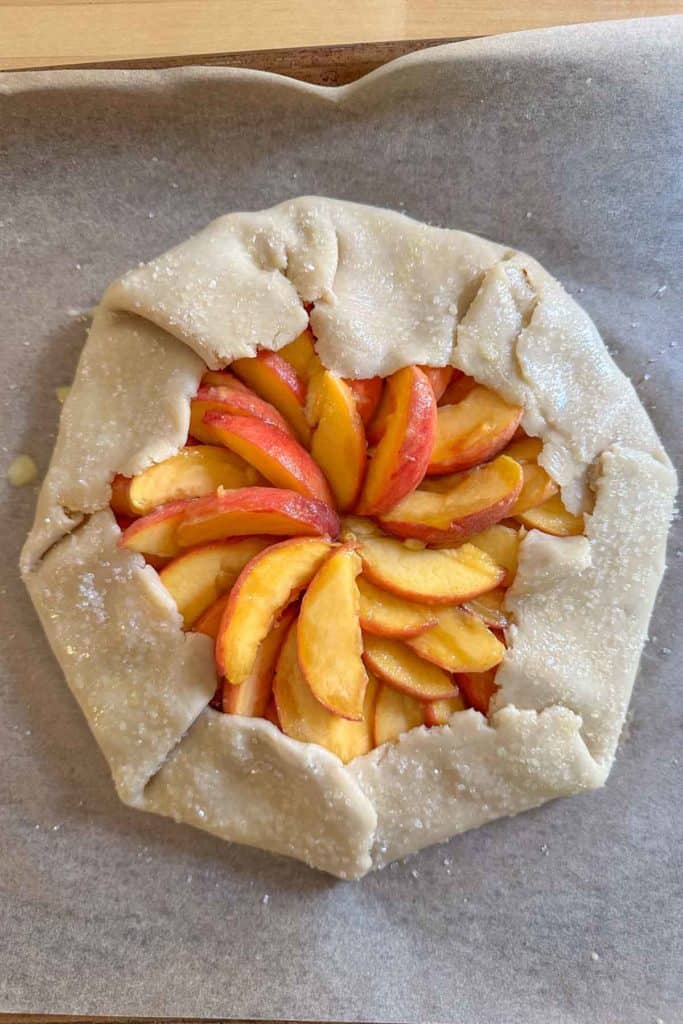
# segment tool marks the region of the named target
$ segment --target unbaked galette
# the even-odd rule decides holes
[[[120,797],[128,803],[350,878],[476,825],[603,784],[610,770],[659,581],[675,487],[673,470],[630,383],[614,365],[589,317],[533,259],[471,235],[425,226],[396,213],[322,198],[301,198],[260,213],[232,214],[111,286],[98,307],[63,414],[57,442],[21,567],[50,643],[111,769]]]

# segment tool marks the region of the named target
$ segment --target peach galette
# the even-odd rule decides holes
[[[237,841],[290,855],[349,879],[483,822],[602,784],[609,773],[659,579],[676,478],[646,415],[585,313],[533,259],[468,234],[427,227],[395,213],[307,197],[258,214],[233,214],[111,286],[98,310],[63,414],[57,445],[22,559],[22,572],[53,649],[110,765],[121,799]]]
[[[505,654],[506,591],[513,582],[526,522],[555,537],[581,535],[584,519],[565,510],[557,485],[537,461],[543,446],[519,427],[523,410],[453,367],[406,366],[385,378],[343,380],[323,366],[309,328],[277,353],[263,351],[219,371],[206,371],[190,404],[190,436],[179,452],[131,477],[114,478],[111,506],[123,530],[120,546],[141,554],[154,567],[182,617],[183,627],[214,639],[218,688],[212,706],[226,714],[266,718],[290,738],[322,745],[346,763],[420,725],[441,726],[469,706],[486,715],[496,687],[495,673]]]

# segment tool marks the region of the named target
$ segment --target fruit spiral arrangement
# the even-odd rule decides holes
[[[262,351],[219,371],[206,371],[191,406],[189,438],[179,453],[131,478],[117,477],[112,484],[112,506],[122,530],[121,545],[142,555],[156,570],[182,616],[184,627],[214,639],[218,686],[213,706],[228,714],[264,717],[293,739],[321,744],[347,762],[417,726],[440,726],[468,706],[486,714],[496,689],[495,672],[505,653],[505,593],[515,577],[519,541],[528,527],[562,537],[583,533],[583,520],[565,510],[556,484],[537,461],[542,445],[519,428],[523,411],[452,367],[405,366],[386,379],[344,380],[329,372],[319,360],[309,329],[279,352]]]

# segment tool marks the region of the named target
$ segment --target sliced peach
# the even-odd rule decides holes
[[[521,463],[523,475],[523,485],[516,501],[510,510],[509,516],[514,517],[541,505],[558,493],[559,487],[542,467],[532,462]]]
[[[464,375],[461,371],[454,369],[451,381],[439,400],[439,405],[443,406],[456,404],[460,402],[477,386],[477,382],[474,378]]]
[[[512,440],[505,448],[504,453],[522,464],[530,462],[536,462],[539,455],[541,454],[543,446],[541,439],[536,437],[530,437],[525,435],[517,438],[514,435]]]
[[[310,430],[305,414],[306,387],[300,376],[289,362],[276,353],[263,350],[254,357],[235,360],[231,367],[235,374],[261,397],[274,406],[288,422],[301,442],[308,446],[310,439]]]
[[[372,419],[379,404],[382,395],[383,381],[381,377],[375,377],[355,380],[347,378],[346,383],[352,392],[360,416],[364,426],[368,425]]]
[[[265,710],[263,717],[280,730],[281,726],[274,697],[271,695]]]
[[[326,503],[306,498],[289,490],[265,487],[253,487],[223,492],[197,499],[185,506],[185,514],[178,528],[177,539],[180,547],[190,547],[216,540],[245,535],[306,536],[338,536],[339,522],[333,509]]]
[[[366,687],[363,718],[359,721],[351,721],[332,713],[315,699],[302,673],[297,656],[297,623],[291,626],[277,662],[273,689],[278,716],[282,730],[287,736],[305,743],[315,743],[329,750],[346,763],[368,752],[373,746],[373,726],[376,683],[371,679]]]
[[[448,672],[485,671],[500,663],[505,653],[505,648],[481,620],[475,615],[459,607],[448,607],[438,610],[438,623],[418,637],[406,640],[406,644],[422,658]]]
[[[199,617],[195,622],[192,627],[193,632],[199,632],[210,637],[215,640],[218,633],[223,613],[229,598],[229,592],[223,594],[208,608]]]
[[[509,442],[519,423],[523,412],[523,407],[510,405],[494,392],[477,384],[462,401],[454,405],[442,405],[438,410],[436,438],[427,471],[427,475],[439,475],[469,468],[493,457]]]
[[[332,492],[320,468],[305,448],[292,437],[273,426],[255,418],[227,415],[217,412],[206,412],[204,422],[211,432],[215,440],[229,448],[252,466],[275,487],[292,490],[308,498],[323,501],[330,505],[335,504]]]
[[[497,588],[467,602],[463,607],[479,617],[487,626],[502,629],[506,628],[509,624],[509,620],[503,609],[503,605],[505,597],[505,588]]]
[[[112,483],[112,507],[114,511],[133,516],[145,515],[160,506],[183,498],[198,497],[214,492],[220,487],[232,489],[257,484],[261,479],[259,474],[239,457],[221,447],[202,444],[183,448],[175,455],[145,470],[134,478],[116,476]]]
[[[144,556],[146,564],[151,566],[160,572],[172,559],[169,557],[145,554]]]
[[[222,594],[229,590],[246,564],[270,543],[269,538],[249,537],[216,542],[191,549],[169,563],[160,571],[160,577],[166,588],[174,599],[180,613],[183,617],[185,627],[189,628],[204,611]]]
[[[377,444],[381,438],[386,428],[391,411],[390,404],[390,398],[385,389],[384,395],[378,394],[378,403],[373,411],[374,415],[367,422],[367,428],[368,439],[371,444]],[[445,392],[454,373],[460,374],[452,367],[441,367],[437,368],[424,366],[418,368],[425,374],[432,388],[437,404]]]
[[[451,698],[457,695],[457,688],[449,674],[437,666],[423,659],[406,645],[394,639],[366,634],[364,638],[364,652],[363,657],[366,665],[378,678],[391,686],[420,700],[431,700]]]
[[[364,428],[351,391],[344,381],[325,369],[314,375],[309,382],[306,412],[313,431],[311,446],[311,454],[329,482],[340,510],[345,511],[353,506],[359,494],[365,474],[367,459],[367,449]]]
[[[467,543],[453,549],[416,549],[393,539],[366,537],[361,540],[359,550],[363,564],[364,573],[371,582],[397,595],[430,604],[449,604],[463,602],[499,586],[504,577],[504,571],[492,558],[479,548]]]
[[[375,635],[401,638],[418,636],[437,622],[435,608],[399,597],[374,585],[361,576],[357,582],[360,598],[360,621],[363,631]]]
[[[429,726],[443,726],[449,724],[451,717],[454,713],[466,710],[467,705],[459,694],[458,696],[450,699],[434,701],[425,703],[425,724]]]
[[[372,445],[377,445],[385,432],[391,411],[391,399],[386,386],[387,381],[383,381],[383,386],[379,393],[376,405],[372,415],[368,419],[366,423],[366,434],[368,442]]]
[[[294,340],[279,350],[278,355],[289,363],[294,369],[302,381],[308,382],[312,376],[322,368],[322,364],[315,350],[315,340],[311,331],[308,327]]]
[[[261,717],[265,715],[272,695],[274,673],[280,651],[291,626],[296,617],[297,609],[294,604],[284,610],[280,618],[260,644],[250,675],[242,684],[235,686],[224,684],[222,691],[222,709],[225,713],[251,717]]]
[[[274,406],[267,402],[242,385],[241,390],[223,387],[200,388],[190,405],[190,435],[205,443],[215,443],[211,429],[204,420],[205,415],[210,412],[255,418],[281,430],[285,434],[294,437],[294,433],[287,422]]]
[[[436,404],[431,386],[424,373],[416,367],[412,366],[398,371],[388,379],[385,389],[389,405],[389,421],[370,462],[357,510],[364,514],[376,514],[387,512],[403,498],[414,490],[424,477],[434,442],[436,425]]]
[[[514,578],[517,572],[520,538],[520,529],[500,523],[470,537],[468,542],[488,554],[506,572],[502,584],[507,587]]]
[[[207,499],[198,498],[176,501],[163,505],[147,515],[136,520],[124,530],[119,541],[121,547],[149,556],[165,558],[173,558],[181,552],[181,545],[177,536],[179,527],[190,508]]]
[[[329,542],[316,538],[295,538],[278,543],[257,554],[243,569],[232,588],[216,641],[216,661],[219,674],[225,677],[233,685],[239,685],[249,678],[261,643],[282,611],[310,582],[333,548]]]
[[[446,390],[451,380],[454,370],[452,366],[438,367],[432,367],[423,365],[419,367],[426,375],[431,385],[434,392],[435,399],[438,403]]]
[[[461,693],[468,705],[483,714],[488,714],[490,700],[498,688],[495,682],[496,670],[492,669],[481,673],[464,673],[457,676],[457,682]]]
[[[450,478],[451,487],[443,493],[425,489],[419,489],[399,502],[391,511],[379,517],[380,524],[384,530],[396,536],[415,538],[431,544],[451,543],[466,539],[496,523],[508,515],[522,488],[522,466],[514,460],[502,455],[492,462]]]
[[[536,529],[555,536],[572,536],[581,535],[584,530],[584,516],[571,514],[565,507],[559,494],[556,494],[540,505],[517,514],[516,518],[529,529]]]
[[[368,536],[381,537],[385,535],[371,518],[351,515],[342,516],[341,525],[341,533],[342,539],[354,539]]]
[[[255,394],[251,390],[227,370],[221,370],[217,371],[207,371],[202,375],[201,384],[201,388],[225,387],[251,394]]]
[[[542,467],[538,465],[536,461],[542,450],[542,443],[539,438],[525,437],[513,441],[506,447],[504,454],[516,460],[522,465],[523,475],[523,486],[518,498],[510,512],[510,516],[514,517],[524,511],[542,504],[559,491],[559,487]]]
[[[394,742],[398,740],[400,736],[419,726],[426,724],[426,709],[428,705],[387,685],[380,685],[375,705],[374,726],[374,746],[380,746],[385,743]]]
[[[355,580],[361,570],[361,560],[352,547],[345,545],[331,554],[318,571],[310,584],[302,601],[297,630],[298,656],[301,671],[314,697],[332,713],[353,720],[362,719],[367,676],[362,659],[363,644],[359,619],[359,595]]]

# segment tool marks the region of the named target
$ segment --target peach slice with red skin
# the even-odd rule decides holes
[[[244,568],[233,585],[216,640],[216,662],[219,674],[224,676],[232,686],[242,684],[249,678],[260,646],[280,614],[309,584],[333,547],[329,542],[316,538],[295,538],[278,543],[257,554]]]
[[[385,431],[388,424],[391,410],[391,400],[386,385],[387,381],[385,380],[377,398],[376,404],[372,414],[365,423],[367,440],[372,445],[377,445],[381,439]]]
[[[477,381],[473,378],[464,374],[461,370],[454,369],[451,381],[439,400],[439,406],[453,405],[462,401],[477,385]]]
[[[540,505],[517,514],[516,518],[528,529],[535,529],[556,536],[574,536],[581,535],[584,531],[584,521],[583,516],[573,514],[566,509],[558,492]]]
[[[310,328],[307,328],[295,339],[279,350],[278,355],[290,364],[303,382],[308,382],[312,376],[322,368],[322,364],[315,350],[315,340]]]
[[[488,714],[490,702],[498,687],[495,682],[496,670],[492,669],[481,673],[462,673],[457,676],[457,683],[461,693],[469,706],[485,715]]]
[[[266,487],[252,487],[210,495],[187,503],[177,529],[177,542],[180,547],[189,547],[234,536],[271,535],[283,537],[306,536],[323,536],[336,537],[339,530],[339,520],[333,509],[323,502],[306,498],[289,490]]]
[[[274,696],[272,694],[265,709],[263,717],[277,728],[282,731],[282,727],[280,721]]]
[[[426,724],[426,710],[428,705],[383,683],[379,689],[375,705],[373,736],[375,746],[380,746],[385,743],[396,742],[400,736],[415,728]]]
[[[192,627],[192,631],[201,633],[208,636],[215,641],[220,625],[223,613],[229,598],[229,591],[219,597],[214,603],[202,613],[194,623]]]
[[[398,640],[370,635],[364,635],[364,650],[363,657],[366,665],[379,679],[404,693],[422,701],[452,698],[457,695],[457,687],[448,673],[437,666],[423,659],[407,646]]]
[[[467,706],[462,698],[459,694],[458,696],[450,699],[434,701],[425,703],[425,724],[430,727],[439,726],[443,726],[449,724],[451,717],[454,713],[466,710]]]
[[[279,654],[290,628],[296,617],[297,609],[294,604],[285,609],[277,622],[260,644],[250,675],[242,684],[235,686],[224,684],[222,690],[222,708],[225,713],[251,717],[264,717],[272,697],[273,679]]]
[[[231,368],[238,378],[248,385],[262,398],[274,406],[291,426],[299,440],[307,447],[310,442],[310,430],[305,414],[306,387],[304,382],[291,364],[275,352],[261,350],[255,357],[238,359],[231,364]]]
[[[323,369],[309,380],[306,411],[312,430],[311,455],[328,480],[334,494],[338,508],[345,512],[354,505],[363,483],[367,461],[367,448],[363,424],[351,391],[344,381]]]
[[[332,553],[319,569],[309,586],[302,600],[297,629],[298,660],[303,675],[314,697],[333,714],[353,720],[362,719],[367,676],[362,659],[363,644],[359,619],[359,595],[355,580],[361,570],[360,558],[350,545],[345,545]]]
[[[125,549],[138,552],[147,556],[166,558],[175,558],[182,550],[177,536],[179,527],[191,506],[206,499],[199,498],[180,500],[163,505],[147,515],[136,520],[124,530],[118,544]]]
[[[438,610],[438,620],[435,626],[419,636],[405,641],[408,646],[422,658],[447,672],[483,672],[500,663],[505,655],[505,648],[481,620],[470,612],[459,607],[446,607]]]
[[[236,455],[219,446],[201,444],[183,448],[175,455],[146,469],[133,478],[118,476],[112,481],[112,492],[111,505],[115,512],[134,517],[146,515],[161,505],[186,498],[199,497],[214,492],[220,487],[232,489],[257,484],[261,478],[255,470]]]
[[[273,689],[278,718],[283,732],[291,738],[304,743],[315,743],[327,749],[346,763],[370,751],[373,744],[373,730],[374,706],[377,686],[374,680],[370,679],[366,688],[362,720],[352,721],[333,714],[315,699],[302,673],[297,654],[297,622],[290,629],[279,656],[276,668]]]
[[[372,412],[365,421],[367,429],[368,441],[372,444],[377,444],[384,433],[391,413],[390,398],[385,389],[383,394],[380,386]],[[454,373],[461,373],[452,367],[430,367],[422,365],[418,368],[425,374],[432,388],[437,404],[448,387]],[[381,382],[381,378],[373,378],[373,379]]]
[[[358,412],[365,427],[371,422],[382,397],[383,381],[381,377],[374,377],[355,380],[347,378],[345,382],[353,394]]]
[[[515,432],[523,414],[523,407],[510,405],[494,392],[477,384],[462,401],[454,405],[442,405],[438,410],[436,437],[426,475],[440,475],[466,469],[492,458],[505,447]]]
[[[418,636],[437,622],[436,612],[433,607],[399,597],[374,585],[361,576],[357,581],[360,598],[359,616],[363,631],[374,635],[401,638]]]
[[[229,370],[225,369],[223,370],[213,371],[209,370],[204,373],[201,379],[200,388],[225,387],[235,390],[239,390],[252,395],[255,393],[239,380]]]
[[[462,603],[501,584],[505,572],[488,554],[468,542],[454,549],[416,549],[392,538],[364,537],[360,542],[359,551],[363,564],[364,575],[378,586],[399,596],[432,605]]]
[[[380,387],[377,391],[372,411],[364,419],[368,441],[374,445],[378,443],[385,432],[391,413],[391,398],[386,388]],[[417,367],[427,378],[432,388],[437,403],[444,389],[444,380],[447,384],[455,370],[451,367],[436,368],[424,366]],[[379,380],[382,385],[382,378],[373,378],[369,380]]]
[[[329,505],[334,505],[334,498],[324,474],[306,449],[293,438],[272,425],[251,417],[225,415],[219,412],[206,412],[204,422],[211,432],[215,441],[227,447],[247,462],[275,487],[288,489],[309,498],[325,502]]]
[[[434,367],[422,365],[419,367],[427,377],[431,385],[434,392],[435,399],[438,403],[446,390],[451,380],[454,370],[452,366],[438,367]]]
[[[190,409],[190,435],[203,442],[210,444],[215,443],[211,429],[204,420],[208,412],[255,418],[274,427],[293,438],[295,434],[285,419],[274,406],[260,398],[256,394],[244,387],[240,390],[229,387],[201,387],[192,401]]]
[[[220,595],[229,590],[246,564],[271,542],[268,538],[248,537],[215,542],[186,551],[166,565],[160,572],[161,581],[174,599],[180,613],[183,617],[185,627],[189,628],[212,604]]]
[[[389,421],[369,464],[357,511],[362,514],[373,515],[387,512],[415,489],[424,477],[434,442],[436,426],[436,404],[433,391],[426,376],[417,367],[411,366],[398,371],[388,379],[385,388],[390,411]]]
[[[432,489],[429,485],[410,494],[379,519],[380,524],[385,531],[395,536],[416,539],[433,544],[452,543],[464,540],[496,523],[508,515],[521,490],[523,478],[522,467],[514,460],[502,455],[491,462],[449,478],[450,484],[448,490]]]

